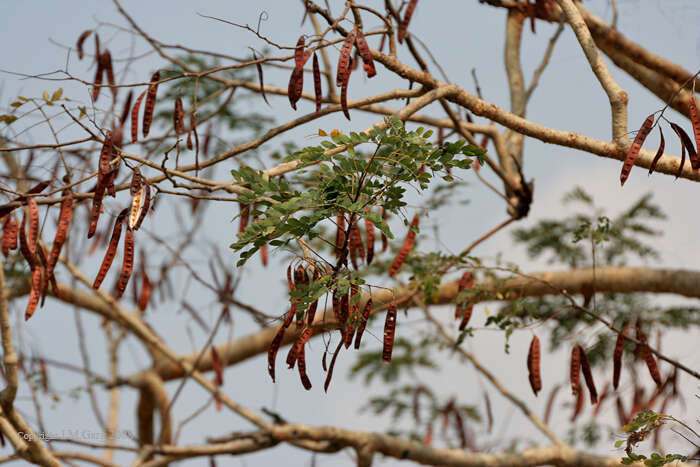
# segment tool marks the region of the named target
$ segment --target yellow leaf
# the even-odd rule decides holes
[[[50,99],[49,95],[47,91],[43,91],[43,92],[42,96],[45,101],[49,101]]]
[[[29,100],[29,99],[26,98],[22,96],[18,96],[18,99],[23,102],[25,102]]]
[[[79,118],[84,118],[82,117],[86,116],[86,108],[83,106],[81,106],[80,108],[79,106],[80,114]]]
[[[55,91],[51,97],[51,101],[55,101],[61,98],[62,96],[63,91],[62,88],[60,88],[56,91]]]
[[[327,134],[323,129],[319,129],[318,132],[318,136],[327,136]]]
[[[331,132],[331,137],[339,135],[342,135],[342,131],[341,131],[337,129],[333,129]]]

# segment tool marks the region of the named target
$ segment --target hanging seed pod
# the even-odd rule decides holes
[[[407,33],[407,28],[410,22],[418,1],[419,0],[411,0],[407,6],[405,11],[403,20],[399,21],[397,36],[399,43],[402,43]]]
[[[373,259],[374,255],[374,250],[375,236],[374,225],[369,219],[365,218],[366,240],[367,245],[366,262],[369,267]]]
[[[700,119],[697,108],[695,100],[695,87],[696,81],[694,78],[689,104],[689,110],[690,118],[692,123],[695,140],[697,149],[700,153]]]
[[[256,61],[258,60],[255,51],[253,51],[253,60],[257,62],[256,66],[258,75],[260,88],[260,92],[266,104],[270,105],[265,93],[263,77],[263,71],[261,63]]]
[[[300,68],[304,66],[305,62],[305,55],[304,51],[305,45],[305,36],[300,36],[296,45],[294,54],[295,64],[295,68]]]
[[[622,331],[618,335],[616,341],[614,349],[613,360],[613,387],[616,391],[618,389],[621,374],[622,364],[622,358],[625,345],[625,340],[624,336],[629,326],[629,322],[626,322],[623,326]]]
[[[370,49],[364,36],[362,31],[358,30],[356,38],[356,46],[360,56],[363,62],[363,68],[366,73],[368,78],[371,78],[376,75],[376,71]]]
[[[585,400],[584,390],[579,389],[576,394],[577,397],[574,408],[574,411],[570,420],[572,422],[574,422],[582,411]]]
[[[175,133],[179,136],[185,132],[184,121],[184,113],[183,106],[181,98],[177,98],[174,103],[173,122]]]
[[[355,269],[359,269],[356,261],[358,258],[363,261],[365,258],[365,250],[358,224],[358,218],[353,215],[349,234],[349,245],[351,260]]]
[[[18,224],[13,214],[11,213],[6,216],[3,226],[2,241],[2,251],[4,256],[9,256],[11,250],[17,249],[18,243]]]
[[[113,145],[113,135],[112,131],[108,130],[105,133],[104,142],[100,153],[98,167],[98,182],[99,184],[101,179],[103,183],[105,178],[111,170],[110,164],[114,150]]]
[[[634,141],[631,146],[623,164],[620,179],[623,186],[628,177],[636,159],[642,146],[652,127],[654,120],[654,114],[650,114],[646,119],[637,134]]]
[[[580,391],[580,379],[581,359],[580,348],[577,344],[572,350],[570,364],[570,381],[573,395],[577,395]]]
[[[329,385],[331,381],[336,360],[338,354],[342,346],[343,342],[344,341],[340,340],[335,350],[329,367],[328,366],[328,371],[324,385],[324,392],[327,392]]]
[[[149,133],[155,108],[158,84],[160,77],[159,71],[156,71],[152,76],[147,92],[144,113],[143,115],[142,130],[143,137],[147,137]]]
[[[139,96],[136,100],[133,107],[131,111],[131,131],[132,143],[136,143],[138,139],[138,116],[140,108],[141,103],[148,90],[144,90]]]
[[[286,330],[286,326],[282,325],[278,330],[274,337],[268,350],[268,371],[270,375],[273,382],[275,382],[275,364],[276,356],[283,339]]]
[[[637,320],[636,327],[636,339],[642,343],[640,350],[641,357],[645,362],[652,378],[657,385],[658,386],[662,386],[663,382],[659,371],[657,363],[647,343],[647,339],[641,328],[641,323]]]
[[[39,259],[39,263],[41,271],[41,278],[39,290],[40,290],[40,296],[41,302],[40,306],[43,307],[48,287],[48,274],[46,274],[46,269],[48,262],[47,255],[42,245],[38,243],[37,248],[37,256]]]
[[[38,236],[39,226],[39,219],[38,204],[34,198],[29,198],[27,202],[29,213],[29,229],[27,241],[27,245],[29,250],[32,255],[36,253],[37,247]]]
[[[268,250],[268,244],[266,243],[260,247],[261,261],[263,267],[266,267],[268,263],[269,259],[268,258],[269,255]]]
[[[457,319],[461,318],[459,329],[461,332],[465,329],[469,322],[473,311],[473,305],[467,305],[463,304],[456,306],[455,317]],[[466,271],[459,280],[458,285],[458,293],[473,287],[474,281],[473,275],[468,271]]]
[[[673,122],[669,122],[671,127],[678,136],[680,140],[683,147],[687,150],[689,157],[692,169],[696,170],[700,169],[700,160],[696,151],[693,144],[692,140],[682,127]]]
[[[223,377],[223,363],[215,347],[216,346],[211,346],[211,351],[210,349],[212,364],[212,370],[214,371],[215,375],[213,382],[218,387],[222,386],[224,382]]]
[[[145,269],[142,262],[142,284],[140,293],[138,299],[137,304],[139,309],[143,312],[145,311],[150,301],[152,290],[152,285]]]
[[[581,364],[581,368],[583,373],[585,382],[589,392],[591,403],[592,405],[596,405],[598,397],[592,374],[587,358],[585,351],[582,347],[578,346]]]
[[[384,334],[382,360],[386,363],[390,363],[391,359],[394,341],[397,312],[397,305],[396,301],[392,301],[389,306],[386,316],[384,328]]]
[[[101,56],[101,60],[104,62],[103,67],[105,71],[107,77],[107,81],[110,86],[110,90],[115,100],[118,90],[116,86],[113,67],[111,55],[109,50],[105,50]]]
[[[416,232],[413,230],[419,226],[419,218],[418,214],[415,214],[404,242],[389,270],[389,276],[393,277],[397,274],[413,248],[415,241]]]
[[[555,385],[552,389],[548,398],[546,406],[543,420],[545,424],[549,424],[550,417],[556,396],[560,388],[560,385]]]
[[[117,285],[117,299],[121,298],[126,288],[133,269],[134,249],[134,236],[133,231],[127,230],[125,234],[124,253],[123,261],[121,273]]]
[[[96,69],[96,73],[93,82],[93,87],[91,97],[93,102],[96,102],[99,96],[100,88],[102,84],[103,80],[103,76],[105,71],[104,64],[101,54],[96,55],[97,64]]]
[[[129,212],[129,208],[126,208],[120,212],[116,219],[109,245],[102,263],[96,278],[93,284],[93,288],[96,290],[99,288],[111,266],[111,265],[116,254],[117,247],[120,239],[122,228],[122,224]]]
[[[527,358],[527,366],[529,374],[529,382],[536,397],[542,388],[542,383],[540,365],[540,342],[537,336],[533,336],[530,346]]]
[[[305,351],[303,345],[299,351],[297,358],[298,360],[298,370],[303,387],[307,390],[311,389],[312,385],[308,376],[306,372],[305,355]]]
[[[190,130],[194,136],[195,144],[195,169],[197,174],[199,170],[199,140],[197,130],[197,124],[195,112],[193,111],[190,115]],[[191,144],[189,148],[191,151]],[[188,138],[189,140],[189,135]]]
[[[347,83],[350,71],[350,63],[352,47],[356,40],[357,30],[355,29],[349,32],[341,49],[336,78],[336,86],[340,87]]]
[[[338,212],[336,218],[336,224],[337,228],[336,233],[336,242],[335,244],[336,256],[340,255],[345,242],[345,219],[343,213]]]
[[[313,68],[313,73],[314,87],[315,97],[316,113],[320,112],[321,109],[323,96],[322,95],[322,87],[320,69],[318,59],[316,53],[314,53],[312,62]]]
[[[303,68],[297,67],[292,72],[288,86],[288,96],[291,107],[296,111],[296,104],[300,98],[302,94],[303,88]]]
[[[73,195],[69,192],[61,205],[58,223],[55,237],[53,243],[52,249],[47,263],[46,270],[47,274],[49,277],[53,276],[53,270],[59,258],[62,247],[65,241],[70,223],[72,218],[73,208]]]
[[[626,412],[621,398],[618,393],[616,400],[616,409],[618,418],[618,422],[620,426],[624,426],[629,422],[630,416]]]
[[[25,314],[25,321],[32,317],[35,312],[41,296],[42,268],[35,264],[31,269],[31,284],[29,298]]]
[[[133,173],[129,189],[130,189],[130,194],[132,197],[137,195],[141,190],[143,182],[143,178],[138,168],[133,169]]]
[[[34,268],[37,264],[36,254],[29,249],[25,226],[26,224],[26,216],[23,216],[21,225],[19,229],[19,246],[20,252],[27,262],[30,268]]]
[[[123,127],[130,112],[133,98],[133,90],[130,90],[124,103],[123,108],[120,119],[120,128]],[[121,146],[121,144],[118,145]]]
[[[606,384],[600,396],[596,405],[593,413],[593,417],[596,417],[599,413],[602,407],[602,404],[606,398],[607,398],[610,393],[609,387],[609,383],[606,383]]]
[[[128,224],[129,230],[134,230],[142,214],[142,207],[141,203],[145,191],[143,186],[140,186],[135,196],[133,196],[131,206]]]
[[[250,206],[239,201],[239,212],[240,216],[239,227],[239,234],[245,231],[248,225],[249,221]]]
[[[367,301],[363,310],[357,330],[355,338],[354,346],[355,350],[360,348],[361,340],[363,334],[365,330],[373,305],[371,296]]]
[[[151,198],[151,194],[150,183],[145,182],[141,189],[145,195],[143,205],[140,211],[140,214],[136,223],[133,227],[133,230],[137,230],[139,229],[147,214],[150,207]]]
[[[87,31],[82,32],[77,41],[76,46],[78,57],[81,61],[84,56],[84,51],[83,47],[85,40],[89,37],[92,32],[92,30],[85,30]]]
[[[651,175],[655,169],[658,162],[661,156],[663,155],[665,147],[665,141],[661,127],[659,125],[660,139],[660,143],[657,152],[654,157],[649,169],[649,175]]]
[[[386,251],[388,247],[388,239],[384,233],[382,231],[381,235],[382,249],[381,248],[382,253]],[[381,211],[382,220],[386,223],[386,222],[388,218],[388,213],[382,206]]]
[[[343,84],[341,88],[341,107],[345,116],[348,120],[352,120],[350,118],[349,111],[347,103],[347,91],[350,77],[352,69],[353,68],[349,67],[346,74],[346,79]]]

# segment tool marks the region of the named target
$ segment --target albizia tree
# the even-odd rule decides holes
[[[497,10],[505,19],[504,51],[510,106],[504,109],[482,97],[476,69],[470,90],[451,82],[440,66],[411,25],[424,9],[444,7],[425,1],[298,3],[299,36],[279,37],[254,25],[239,25],[229,18],[204,17],[210,23],[242,30],[260,47],[243,58],[161,42],[117,0],[112,0],[120,22],[87,25],[70,49],[67,68],[30,78],[46,81],[44,94],[15,96],[1,117],[3,215],[0,320],[3,353],[0,431],[7,462],[17,459],[43,465],[75,464],[157,466],[185,459],[242,456],[286,443],[317,457],[349,450],[356,465],[369,466],[379,458],[450,466],[680,464],[691,460],[699,444],[691,394],[700,376],[693,364],[663,352],[658,336],[677,327],[678,345],[693,346],[690,330],[700,322],[698,307],[658,305],[655,293],[700,299],[700,271],[626,266],[631,261],[659,256],[653,241],[662,210],[648,195],[614,216],[596,205],[587,190],[570,183],[568,216],[520,226],[535,199],[523,143],[532,139],[619,161],[621,183],[643,171],[698,181],[700,124],[694,96],[697,76],[637,43],[616,29],[616,3],[611,25],[574,0],[480,0],[479,10]],[[320,399],[345,377],[333,373],[339,354],[355,359],[350,375],[383,380],[382,394],[350,402],[393,419],[391,431],[310,425],[286,415],[284,407],[260,410],[240,396],[240,388],[251,383],[226,370],[259,355],[256,372],[270,374],[266,386],[295,371],[299,379],[291,391],[311,390]],[[605,139],[542,125],[526,117],[528,105],[562,32],[572,31],[589,66],[589,82],[608,98],[610,137]],[[429,250],[423,225],[442,206],[463,199],[466,178],[503,202],[504,220],[464,239],[459,251]],[[529,376],[513,385],[501,381],[510,370],[484,364],[479,351],[468,345],[480,333],[496,331],[506,339],[525,333],[530,345],[514,352]],[[42,403],[66,404],[58,387],[71,386],[69,374],[78,379],[78,406],[99,426],[101,437],[69,432],[45,419]],[[553,270],[533,272],[526,266],[477,256],[474,249],[504,230],[534,258],[546,257]],[[433,376],[443,358],[455,356],[481,376],[478,401],[458,393],[446,397]],[[659,98],[644,123],[628,117],[628,94],[612,76],[604,57]],[[270,287],[282,287],[289,300],[270,310],[238,287],[242,272],[261,263],[276,282],[258,285],[258,295]],[[75,340],[25,330],[58,302],[75,309]],[[513,439],[481,436],[510,422],[493,414],[506,403],[522,414],[540,438],[532,445],[529,429]],[[552,37],[526,81],[521,63],[521,40],[537,30]],[[375,124],[339,131],[323,122],[329,115],[374,115]],[[187,329],[188,342],[151,324],[158,309]],[[207,227],[219,216],[235,220],[226,237],[207,237]],[[304,141],[287,136],[308,122],[320,129]],[[274,122],[274,112],[289,104],[298,114],[293,120]],[[485,322],[473,316],[477,303],[496,303]],[[208,422],[222,412],[235,421],[236,431]],[[542,417],[531,408],[531,391],[548,401]],[[148,59],[149,74],[133,80],[129,68]],[[181,432],[197,420],[206,429],[181,442]],[[229,332],[247,318],[258,327],[246,335]],[[684,450],[665,450],[664,438],[687,439]],[[555,356],[567,371],[543,377]],[[659,149],[643,144],[652,131],[661,135]],[[57,82],[81,85],[84,92],[70,95]],[[72,360],[53,350],[59,341],[75,353]],[[388,86],[375,94],[365,93],[367,80]],[[131,49],[114,45],[125,36],[133,40]],[[243,111],[240,103],[254,101],[257,112]],[[671,144],[682,149],[681,157],[664,152]],[[669,108],[688,118],[670,122]],[[567,423],[549,424],[564,409]],[[151,361],[133,363],[134,351]],[[82,315],[100,318],[83,325]],[[606,429],[618,440],[602,439]]]

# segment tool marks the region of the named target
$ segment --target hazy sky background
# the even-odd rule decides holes
[[[529,217],[518,225],[528,227],[540,219],[567,215],[560,198],[575,185],[582,185],[611,216],[633,204],[643,193],[651,192],[670,218],[657,226],[666,232],[656,245],[663,257],[656,266],[700,270],[698,245],[697,184],[663,175],[646,176],[646,171],[635,167],[623,190],[619,184],[620,162],[526,139],[524,175],[535,180],[535,200]],[[146,43],[113,26],[128,26],[111,1],[24,2],[5,0],[0,3],[0,69],[34,75],[66,68],[66,45],[72,46],[80,33],[99,24],[100,38],[111,49],[118,74],[122,58],[150,51]],[[271,384],[263,355],[225,371],[225,392],[250,409],[271,408],[293,422],[381,431],[388,429],[391,421],[357,411],[369,396],[382,393],[382,388],[345,377],[355,358],[354,352],[341,352],[329,394],[323,394],[322,340],[314,339],[307,351],[307,365],[314,387],[307,393],[300,385],[298,375],[277,362],[278,384]],[[262,11],[269,13],[259,32],[277,43],[292,47],[300,34],[314,34],[310,22],[300,27],[302,9],[298,1],[129,1],[121,3],[147,33],[164,42],[245,57],[250,45],[261,51],[266,46],[249,32],[197,16],[197,12],[255,26]],[[426,43],[452,81],[473,92],[470,69],[476,67],[485,99],[508,109],[508,91],[503,62],[505,11],[479,4],[476,0],[420,2],[409,29]],[[528,108],[527,117],[537,123],[606,140],[610,138],[609,105],[569,28],[563,34]],[[619,30],[632,40],[694,72],[700,67],[699,3],[691,0],[619,0]],[[470,184],[461,196],[471,203],[444,207],[422,223],[421,251],[439,248],[457,251],[506,218],[503,203],[468,173],[464,177]],[[542,415],[549,387],[564,380],[566,355],[545,353],[543,372],[545,393],[535,400],[528,386],[524,359],[531,334],[529,330],[513,335],[510,355],[503,354],[503,336],[490,331],[479,331],[466,345],[514,391]],[[23,349],[79,363],[73,310],[52,300],[29,322],[22,325]],[[263,270],[255,259],[241,272],[240,298],[271,314],[282,314],[287,297],[282,283],[286,254],[273,252],[273,264]],[[85,382],[76,374],[50,370],[52,388],[64,398],[60,404],[41,399],[47,429],[98,430],[84,393],[76,403],[67,394]],[[236,260],[227,248],[235,236],[237,211],[231,203],[211,206],[204,220],[206,226],[193,249],[200,255],[189,257],[195,266],[205,268],[213,241],[231,268]],[[457,395],[460,401],[482,407],[481,389],[492,389],[467,365],[453,358],[445,361],[441,372],[420,374],[445,396]],[[205,338],[175,303],[156,301],[145,318],[173,348],[186,352],[193,350],[186,327],[192,328],[200,347]],[[21,79],[5,72],[0,75],[0,106],[6,107],[17,95],[34,96],[63,87],[65,96],[89,103],[88,88],[76,83]],[[204,436],[251,429],[251,425],[226,410],[217,413],[211,405],[203,415],[183,428],[180,443],[202,443]],[[492,392],[496,423],[493,434],[477,433],[478,443],[518,436],[547,443],[510,404]],[[320,128],[359,131],[380,120],[378,116],[352,110],[350,123],[340,113],[300,127],[281,138],[301,146],[317,142],[306,137]],[[636,130],[646,116],[664,105],[611,64],[611,73],[629,94],[629,131]],[[311,454],[282,444],[276,448],[235,460],[219,457],[219,465],[309,465]],[[500,252],[505,261],[519,262],[524,271],[544,270],[547,264],[528,260],[522,247],[513,248],[509,232],[500,233],[473,252],[492,262]],[[536,36],[527,27],[523,35],[522,61],[527,84],[556,26],[538,21]],[[239,104],[274,117],[277,124],[314,110],[311,102],[302,101],[296,114],[284,96],[269,96],[271,109],[259,97]],[[369,80],[354,73],[348,95],[352,99],[406,86],[378,65],[378,77]],[[696,333],[664,338],[664,350],[693,368],[700,368]],[[189,381],[175,408],[175,425],[206,400],[196,384]],[[122,374],[126,375],[150,362],[137,341],[131,338],[122,348]],[[153,53],[135,62],[123,81],[145,81],[165,63]],[[192,285],[187,300],[202,311],[202,317],[212,324],[220,309],[202,289]],[[105,344],[99,332],[87,333],[91,362],[95,372],[106,375]],[[171,212],[161,212],[144,223],[144,230],[177,237]],[[134,430],[135,391],[126,388],[122,391],[121,428]],[[255,331],[257,326],[234,310],[234,326],[219,333],[216,342]],[[399,316],[397,335],[414,335],[425,323],[413,312]],[[89,81],[94,74],[90,60],[79,61],[73,52],[67,65],[71,73]],[[684,378],[688,415],[698,414],[697,384]],[[336,456],[318,456],[316,466],[353,465],[347,450]],[[584,2],[595,13],[609,21],[612,15],[607,0],[593,0]],[[266,83],[285,87],[288,74],[271,69],[265,72]],[[363,347],[380,349],[380,322],[364,341]],[[566,436],[568,409],[551,423],[559,434]],[[99,251],[83,266],[87,275],[93,277],[103,253]],[[45,128],[32,129],[32,142],[50,142]],[[101,321],[88,313],[82,315],[87,330],[96,330]],[[485,321],[485,304],[475,309],[473,324],[478,327]],[[226,161],[215,178],[225,180],[236,161]],[[29,420],[34,420],[31,402],[21,398],[20,405]],[[675,138],[667,137],[667,151],[677,155],[681,151]],[[604,440],[598,453],[613,456],[612,442]],[[688,445],[665,432],[673,447],[685,450]],[[689,129],[689,122],[671,111],[666,114]],[[279,141],[259,148],[262,155],[279,147]],[[676,297],[658,297],[658,303],[683,303]],[[127,201],[107,201],[111,213]],[[414,65],[405,48],[400,48],[400,58]],[[62,136],[67,140],[82,134],[71,129]],[[342,9],[343,2],[331,1],[334,14]],[[234,147],[241,135],[224,135]],[[655,147],[658,137],[653,133],[645,147]],[[439,106],[423,110],[443,117]],[[15,310],[24,310],[25,300],[14,302]],[[383,465],[398,465],[398,461],[377,459]],[[365,16],[366,30],[378,25]],[[206,466],[206,458],[185,463]],[[59,279],[67,280],[67,271],[58,269]],[[178,383],[167,384],[172,395]],[[380,11],[384,2],[371,1]],[[177,288],[185,285],[180,273]],[[449,316],[453,307],[440,310]],[[335,64],[337,52],[329,52]],[[263,158],[263,166],[273,165]]]

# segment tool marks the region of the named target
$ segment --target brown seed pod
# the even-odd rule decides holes
[[[659,125],[660,139],[660,143],[657,152],[654,157],[649,169],[649,175],[651,175],[655,169],[658,162],[661,156],[663,155],[665,147],[665,141],[661,127]]]
[[[32,317],[38,305],[41,295],[42,269],[38,264],[31,267],[31,285],[29,297],[25,314],[25,321]]]
[[[373,305],[371,296],[367,301],[363,310],[357,330],[355,338],[354,349],[360,349],[361,339],[366,327]]]
[[[275,364],[276,356],[283,339],[287,326],[281,325],[274,337],[268,350],[268,371],[271,377],[273,382],[275,382]]]
[[[350,71],[350,63],[352,47],[355,42],[357,33],[357,29],[354,29],[347,34],[344,44],[341,48],[336,78],[336,86],[341,87],[347,85]]]
[[[304,51],[305,45],[305,36],[300,36],[296,45],[294,54],[295,64],[295,68],[302,68],[305,63],[305,55]]]
[[[99,96],[100,88],[102,84],[103,80],[103,76],[105,71],[104,64],[101,54],[97,54],[96,57],[97,63],[95,76],[93,82],[93,87],[91,96],[93,102],[96,102]]]
[[[132,197],[137,195],[141,190],[143,182],[143,177],[139,169],[135,168],[133,171],[132,177],[129,189],[130,189],[130,194]]]
[[[142,207],[141,203],[145,191],[143,186],[140,186],[135,196],[133,196],[131,206],[129,218],[128,222],[128,226],[129,230],[134,230],[138,222],[141,217],[142,211]]]
[[[27,202],[29,213],[29,230],[27,240],[27,245],[29,250],[31,254],[35,253],[37,249],[37,245],[39,226],[39,216],[38,205],[35,199],[32,197],[27,200]]]
[[[132,143],[136,143],[138,139],[138,116],[141,103],[148,90],[144,90],[139,96],[136,100],[133,107],[131,111],[131,131]]]
[[[137,304],[139,309],[143,312],[145,311],[150,301],[152,290],[152,285],[145,269],[142,262],[142,273],[141,271],[142,281],[141,290],[138,299]]]
[[[366,259],[367,265],[370,265],[373,259],[374,255],[375,233],[374,229],[374,225],[369,219],[365,218],[366,239],[367,247]]]
[[[97,64],[99,62],[99,58],[101,54],[100,49],[100,43],[99,36],[96,31],[94,34],[95,50],[95,59]]]
[[[296,104],[300,98],[302,94],[303,88],[303,68],[297,67],[292,72],[288,86],[288,96],[291,107],[296,111]]]
[[[561,386],[557,384],[557,385],[553,387],[548,398],[546,406],[543,420],[545,424],[548,424],[551,416],[552,410],[556,396]]]
[[[269,259],[268,258],[269,255],[268,250],[268,244],[266,243],[260,247],[261,261],[263,266],[266,267],[268,263]]]
[[[303,345],[299,350],[297,357],[298,363],[298,370],[303,387],[307,390],[311,389],[312,385],[308,376],[306,372],[305,355],[305,351]]]
[[[212,368],[215,374],[214,382],[215,386],[219,387],[223,385],[223,363],[215,347],[216,346],[211,346],[211,350]]]
[[[389,270],[389,276],[393,277],[397,274],[413,248],[415,241],[416,232],[413,230],[419,226],[419,217],[416,213],[410,225],[409,230],[403,244]]]
[[[184,121],[184,113],[183,106],[181,98],[177,98],[174,103],[173,122],[175,131],[178,136],[185,132]]]
[[[95,280],[92,287],[97,290],[100,286],[110,268],[116,254],[116,250],[120,239],[122,228],[122,224],[129,212],[129,208],[126,208],[120,212],[116,219],[109,245]]]
[[[386,316],[384,328],[384,334],[382,360],[386,363],[390,363],[392,355],[394,341],[397,312],[397,305],[396,301],[392,301],[389,306]]]
[[[382,231],[381,235],[382,247],[381,252],[382,250],[382,253],[386,251],[388,247],[388,239],[384,233]],[[388,213],[382,206],[381,211],[382,221],[386,222],[388,218]]]
[[[357,259],[364,260],[365,258],[365,250],[358,224],[358,219],[354,214],[351,220],[351,225],[349,235],[349,250],[352,263],[354,268],[358,270]]]
[[[682,155],[681,156],[681,161],[678,167],[676,174],[675,179],[678,179],[682,173],[685,164],[686,158],[686,146],[683,144],[681,144]],[[679,126],[673,127],[673,124],[672,127],[681,141],[682,141],[681,135],[678,130]]]
[[[46,268],[48,264],[48,260],[47,255],[42,245],[38,243],[37,248],[37,255],[39,259],[40,266],[41,272],[41,278],[39,290],[40,290],[41,305],[39,306],[43,307],[46,293],[48,288],[48,275],[46,272]]]
[[[9,255],[10,251],[16,249],[18,245],[18,224],[13,214],[11,213],[6,216],[3,224],[2,243],[2,250],[3,254],[7,257]]]
[[[78,57],[81,61],[84,56],[84,52],[83,45],[85,40],[89,37],[92,32],[92,30],[86,30],[81,33],[77,41],[76,46]]]
[[[461,321],[459,327],[460,331],[464,330],[470,320],[473,310],[473,305],[466,306],[458,304],[455,310],[455,318],[458,319],[461,317]],[[458,293],[473,287],[474,281],[473,275],[468,271],[466,271],[459,280],[458,285]]]
[[[59,258],[60,252],[65,241],[70,223],[72,218],[73,208],[73,195],[69,192],[61,205],[58,223],[55,237],[53,243],[52,249],[47,263],[46,270],[48,276],[52,278],[54,268]]]
[[[358,30],[355,44],[361,58],[363,62],[363,68],[366,73],[368,78],[371,78],[376,75],[376,71],[370,49],[364,36],[362,31]]]
[[[621,374],[622,364],[622,358],[625,345],[625,340],[624,336],[629,326],[629,322],[626,322],[623,326],[622,331],[618,335],[616,341],[614,349],[613,360],[613,387],[616,391],[618,389]]]
[[[656,360],[647,343],[647,339],[641,328],[641,323],[637,320],[636,327],[636,339],[642,343],[640,350],[641,354],[641,358],[645,361],[651,376],[657,386],[661,386],[663,383]]]
[[[689,106],[689,111],[690,117],[692,124],[697,150],[700,151],[700,118],[698,114],[698,111],[695,100],[695,88],[696,80],[693,80],[692,92],[690,97]]]
[[[692,140],[682,127],[673,122],[669,122],[671,127],[678,136],[681,142],[681,144],[688,152],[689,157],[692,169],[696,170],[700,169],[700,160],[696,151],[693,144]]]
[[[336,218],[336,224],[337,228],[336,233],[336,244],[335,242],[336,255],[339,256],[344,245],[345,241],[345,219],[343,213],[338,212]]]
[[[322,95],[322,89],[320,69],[318,59],[316,53],[314,53],[312,63],[313,67],[313,71],[314,89],[315,95],[316,113],[320,112],[321,109],[323,96]]]
[[[137,230],[139,229],[147,214],[150,207],[151,198],[151,194],[150,183],[145,182],[142,188],[142,190],[145,195],[143,205],[140,211],[140,214],[136,223],[133,227],[133,230]]]
[[[125,123],[130,111],[133,98],[133,90],[130,90],[124,103],[122,113],[120,119],[120,130]],[[121,144],[118,145],[121,146]]]
[[[256,66],[259,80],[260,90],[262,96],[265,102],[269,105],[270,105],[265,93],[263,77],[263,71],[262,66],[260,62],[256,62]],[[256,61],[258,60],[255,51],[253,51],[253,60]]]
[[[618,419],[619,426],[623,426],[629,422],[630,416],[626,412],[621,398],[619,393],[616,398],[616,408]]]
[[[529,374],[529,382],[536,397],[542,388],[542,384],[540,364],[540,358],[541,354],[540,347],[540,342],[537,336],[533,336],[529,349],[527,360],[527,366]]]
[[[36,258],[36,254],[29,249],[25,226],[26,226],[26,216],[27,215],[23,216],[21,225],[19,229],[19,246],[20,252],[27,262],[31,268],[35,267],[38,263]]]
[[[105,50],[101,55],[100,60],[103,61],[103,67],[105,71],[107,77],[107,81],[110,86],[110,91],[115,99],[118,91],[118,89],[116,86],[113,67],[111,55],[109,50]]]
[[[352,120],[350,118],[347,102],[347,91],[350,77],[352,69],[348,68],[346,75],[346,78],[341,88],[341,107],[345,116],[348,120]]]
[[[607,382],[601,394],[598,398],[598,401],[596,405],[593,413],[593,417],[596,417],[599,413],[602,407],[602,404],[607,397],[610,393],[610,384],[608,383]]]
[[[239,227],[239,233],[244,232],[248,225],[249,221],[250,206],[246,204],[239,202],[239,212],[240,216]]]
[[[586,354],[584,350],[581,346],[578,345],[581,364],[582,373],[583,373],[585,382],[589,392],[591,403],[594,406],[597,402],[598,397],[597,392],[590,367],[587,358]]]
[[[356,328],[357,322],[360,318],[359,301],[359,286],[353,284],[351,287],[351,291],[349,303],[351,302],[349,313],[349,320],[345,328],[344,342],[347,349],[352,343]]]
[[[623,164],[620,179],[623,186],[628,177],[636,159],[642,146],[652,127],[654,120],[654,114],[650,114],[646,119],[637,134],[634,141],[631,146]]]
[[[160,74],[157,70],[152,76],[147,92],[143,117],[142,130],[143,138],[148,136],[153,117],[157,94],[158,82],[160,79]]]
[[[570,364],[570,382],[572,390],[572,394],[577,395],[580,391],[580,379],[581,359],[580,348],[577,344],[572,350]]]
[[[197,174],[199,167],[199,140],[197,130],[197,123],[196,118],[194,110],[190,115],[190,128],[191,132],[194,136],[195,144],[195,169]],[[187,149],[191,150],[191,146]],[[189,140],[189,135],[188,138]]]
[[[411,0],[407,6],[404,14],[404,18],[399,22],[397,36],[399,43],[402,43],[407,33],[407,28],[410,22],[418,1],[419,0]]]
[[[327,392],[331,379],[332,379],[333,371],[337,356],[343,344],[342,338],[338,343],[338,344],[335,350],[330,364],[328,368],[328,372],[324,384],[324,392]]]
[[[105,178],[111,170],[110,162],[111,162],[113,151],[113,135],[112,131],[108,130],[105,133],[104,142],[100,153],[98,165],[98,185],[101,181],[104,185]]]
[[[121,298],[126,288],[133,269],[134,249],[134,236],[133,231],[127,230],[125,234],[124,251],[123,261],[121,273],[117,285],[117,294],[116,299]]]

